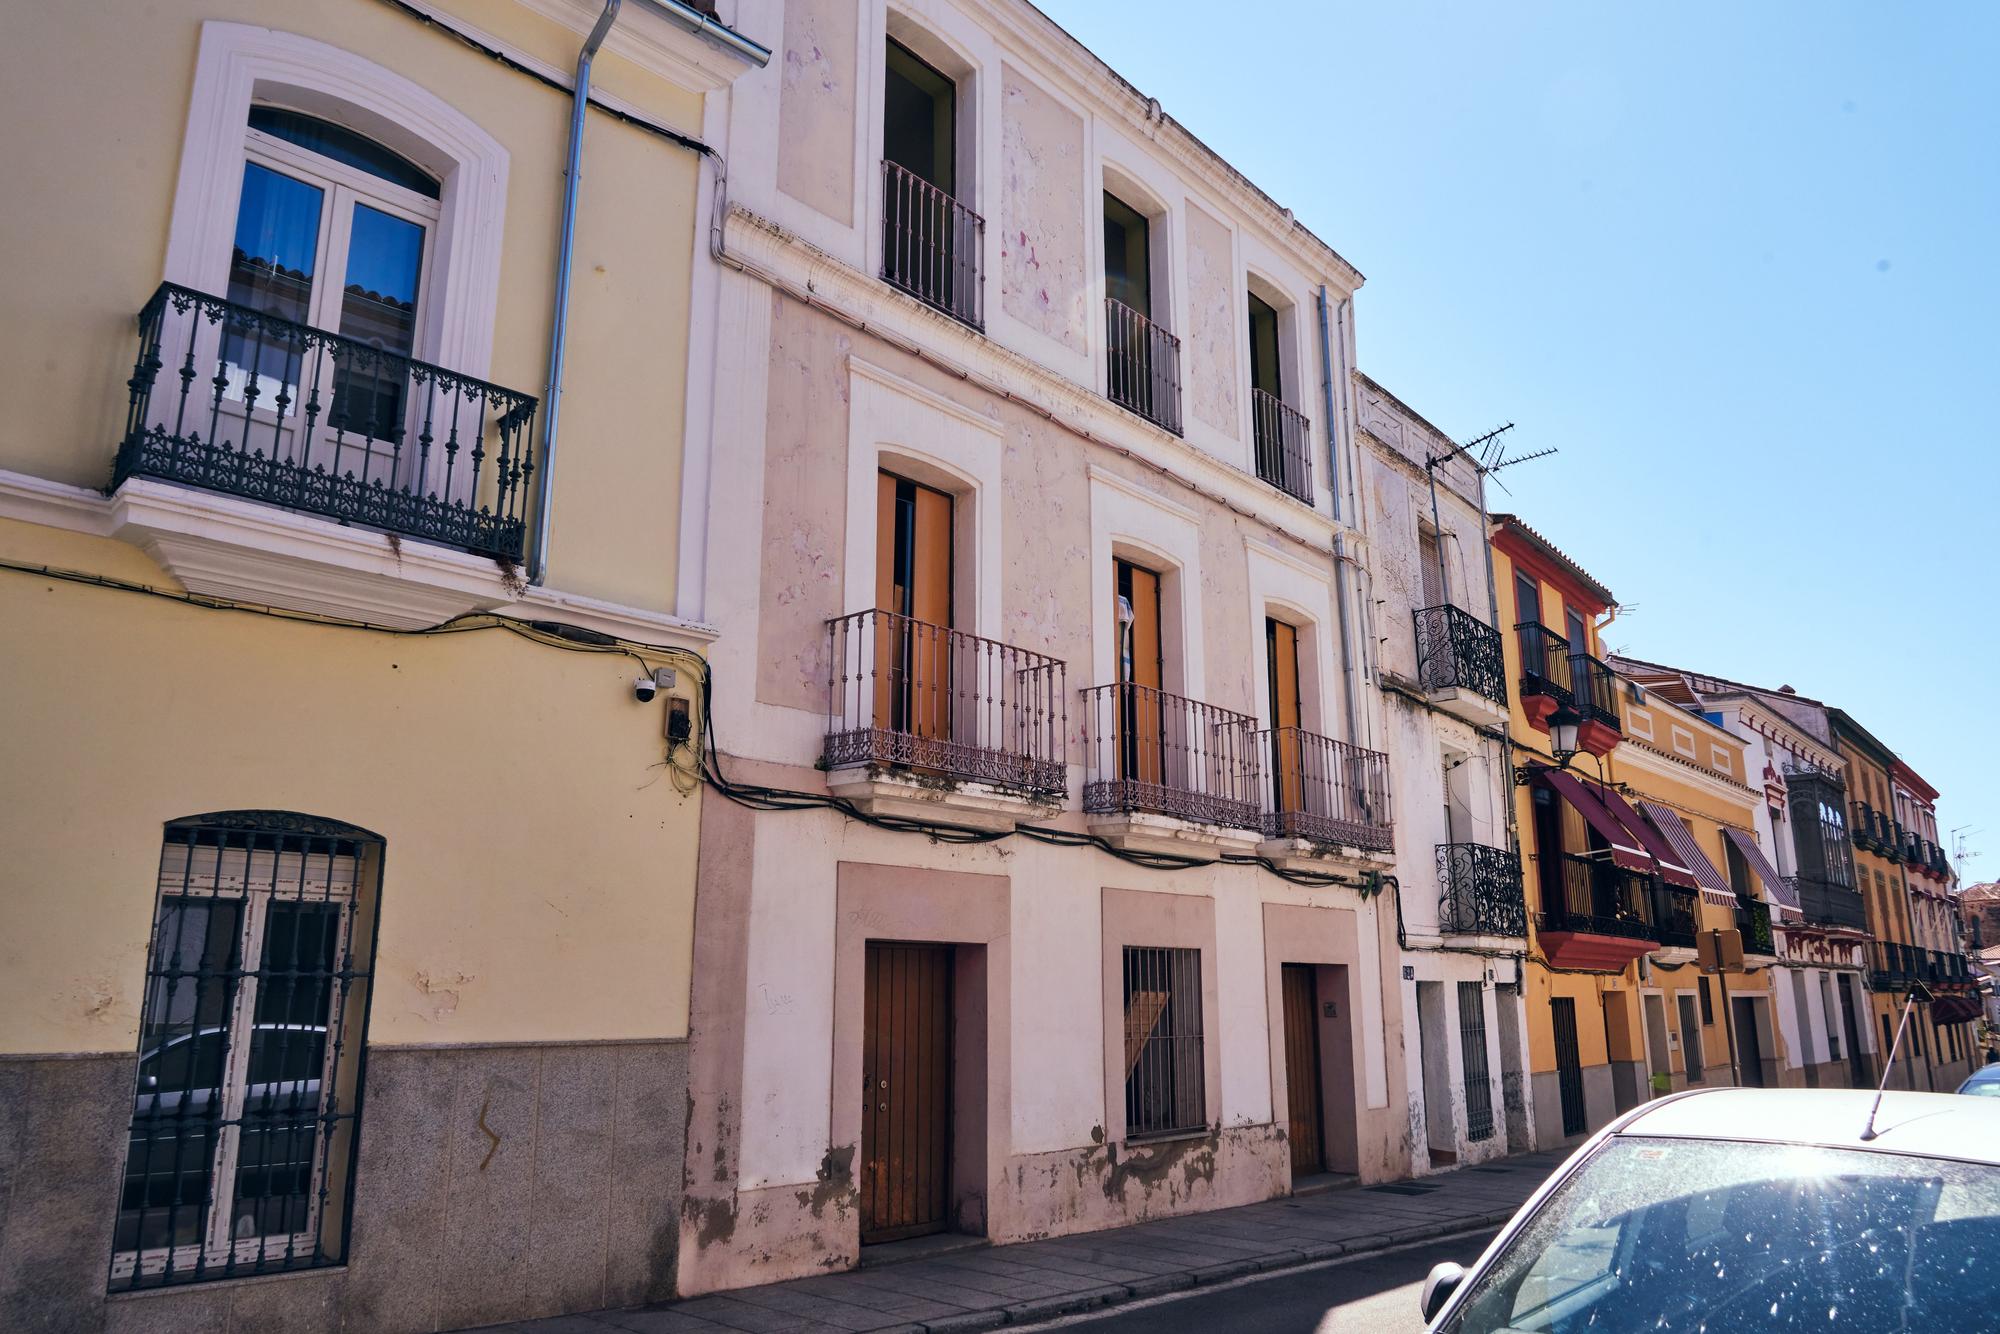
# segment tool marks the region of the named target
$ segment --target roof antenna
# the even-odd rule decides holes
[[[1912,1008],[1920,999],[1929,1004],[1932,997],[1922,982],[1913,982],[1884,1067],[1882,1077],[1865,1126],[1859,1138],[1864,1142],[1870,1142],[1878,1136],[1875,1123],[1888,1081],[1894,1069],[1894,1063],[1905,1033]]]

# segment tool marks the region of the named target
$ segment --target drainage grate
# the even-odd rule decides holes
[[[1419,1196],[1427,1194],[1440,1188],[1438,1183],[1410,1183],[1383,1184],[1365,1188],[1369,1192],[1386,1193],[1404,1196]]]

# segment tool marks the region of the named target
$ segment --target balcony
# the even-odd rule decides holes
[[[1113,298],[1106,297],[1107,372],[1106,393],[1110,400],[1176,435],[1182,435],[1180,367],[1180,340],[1138,311]]]
[[[1571,655],[1571,676],[1573,692],[1573,706],[1581,716],[1578,734],[1579,745],[1585,750],[1600,756],[1607,754],[1623,739],[1618,697],[1620,690],[1619,678],[1607,665],[1589,654]]]
[[[1850,838],[1857,849],[1874,852],[1878,846],[1876,838],[1874,813],[1872,808],[1867,802],[1854,802],[1850,811]]]
[[[881,162],[883,182],[883,235],[881,275],[885,281],[935,309],[975,329],[983,330],[983,218],[925,179],[888,160]]]
[[[1875,941],[1869,945],[1870,988],[1877,991],[1907,991],[1913,983],[1920,980],[1923,969],[1922,952],[1897,942]]]
[[[1758,900],[1739,898],[1734,910],[1734,924],[1741,937],[1742,947],[1746,953],[1768,956],[1775,956],[1776,950],[1768,905]]]
[[[1499,631],[1457,606],[1439,605],[1415,611],[1415,640],[1419,683],[1436,706],[1473,725],[1488,726],[1504,723],[1508,712],[1503,647]]]
[[[1258,478],[1309,505],[1314,501],[1311,472],[1311,432],[1309,419],[1270,393],[1253,387],[1251,394],[1254,446]]]
[[[916,816],[982,828],[1007,828],[1024,815],[1044,815],[1061,805],[1066,794],[1066,664],[1047,655],[877,609],[829,620],[829,715],[821,758],[832,788],[874,814]]]
[[[1652,877],[1627,871],[1608,860],[1557,852],[1536,854],[1542,872],[1542,910],[1536,918],[1538,938],[1552,965],[1615,972],[1665,942],[1693,944],[1693,894],[1655,888]],[[1664,942],[1656,915],[1663,908],[1669,910],[1669,929],[1676,940]]]
[[[1437,845],[1435,851],[1440,892],[1440,928],[1447,934],[1520,938],[1526,936],[1526,909],[1520,861],[1512,851],[1483,845],[1458,843]]]
[[[1824,927],[1836,927],[1858,931],[1865,930],[1866,922],[1862,898],[1856,890],[1817,877],[1803,876],[1790,876],[1785,878],[1798,900],[1801,915],[1806,923]]]
[[[1116,683],[1081,691],[1084,758],[1083,808],[1095,832],[1133,849],[1199,853],[1190,843],[1250,851],[1263,829],[1260,801],[1263,750],[1258,745],[1254,718],[1134,683]]]
[[[1276,858],[1344,855],[1355,861],[1387,861],[1393,849],[1388,756],[1294,728],[1275,728],[1252,733],[1252,746],[1262,763],[1264,855]]]
[[[1562,706],[1573,702],[1571,653],[1568,642],[1557,632],[1537,622],[1522,622],[1515,627],[1521,659],[1521,677],[1519,688],[1523,709],[1534,726],[1546,730],[1547,718]]]
[[[284,320],[173,284],[163,284],[138,316],[140,348],[131,379],[127,424],[114,469],[113,489],[134,478],[151,479],[226,495],[513,563],[523,556],[527,501],[536,467],[531,446],[537,399],[341,335]]]

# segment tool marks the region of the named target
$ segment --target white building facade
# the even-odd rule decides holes
[[[1355,519],[1351,302],[1360,274],[1027,3],[741,0],[734,19],[779,36],[771,68],[737,84],[703,129],[729,163],[696,289],[716,306],[708,455],[686,479],[708,496],[704,538],[683,548],[682,592],[716,626],[711,723],[720,784],[704,794],[680,1289],[690,1294],[852,1266],[866,1247],[942,1231],[1013,1241],[1270,1198],[1314,1173],[1381,1181],[1411,1171],[1407,1027],[1392,882],[1404,844],[1365,635],[1367,536]]]

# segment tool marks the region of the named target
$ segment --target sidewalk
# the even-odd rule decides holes
[[[493,1327],[521,1334],[692,1334],[895,1331],[907,1334],[985,1329],[1118,1304],[1183,1288],[1503,1223],[1567,1154],[1550,1152],[1522,1155],[1413,1181],[1335,1190],[1048,1240],[956,1251],[930,1258],[749,1288],[636,1310],[599,1312]]]

